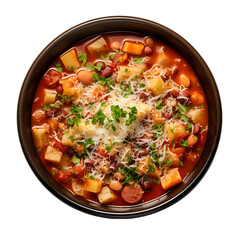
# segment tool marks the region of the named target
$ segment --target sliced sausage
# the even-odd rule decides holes
[[[135,204],[140,201],[143,195],[143,191],[141,187],[138,185],[137,185],[133,187],[132,186],[128,186],[124,187],[123,191],[121,193],[122,198],[128,203],[133,204]]]

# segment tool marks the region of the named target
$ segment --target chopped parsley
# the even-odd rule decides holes
[[[181,144],[182,147],[188,147],[187,140],[185,140],[183,139],[180,144]]]
[[[128,72],[128,68],[125,68],[125,72]]]
[[[110,145],[106,145],[106,147],[105,148],[108,153],[112,148],[112,146]]]
[[[94,115],[96,116],[92,118],[92,124],[94,124],[94,126],[97,122],[101,125],[104,125],[104,122],[107,117],[103,112],[101,109]]]
[[[90,178],[91,180],[95,180],[95,177],[91,175],[90,174]]]
[[[147,86],[143,83],[141,82],[136,85],[140,88],[146,87],[144,86]]]
[[[106,107],[107,105],[107,103],[106,102],[102,102],[101,105],[101,107]]]
[[[180,103],[178,103],[179,109],[177,110],[181,113],[187,113],[190,109],[190,108]]]
[[[155,124],[154,126],[153,124],[153,130],[157,131],[159,133],[153,133],[153,135],[155,139],[160,138],[162,137],[164,132],[163,131],[164,125],[159,125]]]
[[[121,107],[120,109],[119,105],[112,105],[111,108],[112,113],[112,117],[119,123],[120,123],[120,119],[121,117],[124,118],[127,116],[127,111],[124,111]]]
[[[163,100],[161,99],[155,103],[157,104],[155,105],[156,109],[161,109],[166,105],[161,105],[161,104]]]
[[[88,106],[89,108],[93,108],[94,103],[90,102],[89,102]]]
[[[60,61],[58,61],[55,66],[58,67],[60,67],[62,65]]]
[[[127,177],[122,181],[122,185],[125,185],[123,184],[128,183],[134,180],[139,181],[141,176],[139,175],[137,171],[137,167],[132,167],[126,168],[127,167],[120,169],[118,169],[118,173],[119,172],[125,175]]]
[[[141,56],[137,56],[137,58],[133,61],[137,64],[142,64],[143,62],[141,58],[139,57]]]
[[[73,135],[70,135],[69,138],[70,139],[73,141],[75,140]]]
[[[186,126],[186,133],[189,133],[191,128],[192,128],[192,125],[189,123],[187,123]]]
[[[45,111],[50,110],[50,107],[45,104],[42,106],[43,111],[44,110]]]
[[[48,105],[50,106],[50,107],[58,109],[60,108],[60,106],[55,105],[52,103]]]
[[[170,167],[171,165],[172,167],[172,163],[171,160],[167,159],[169,160],[166,160],[166,166]]]
[[[131,155],[130,154],[127,158],[127,162],[130,163],[132,159]]]
[[[173,128],[171,128],[170,131],[174,134],[175,129]]]
[[[72,157],[73,162],[75,165],[79,164],[80,160],[81,159],[75,156],[77,155],[73,155],[73,159]]]
[[[148,163],[148,165],[149,169],[148,169],[147,173],[150,173],[156,171],[156,169],[153,165]]]
[[[128,109],[132,110],[128,113],[129,117],[126,121],[126,124],[124,125],[128,126],[132,124],[132,122],[136,120],[137,118],[137,116],[135,114],[139,113],[138,112],[137,108],[135,106],[133,107],[128,107]]]
[[[116,50],[118,49],[112,49],[113,51],[121,55],[124,53],[121,51]]]
[[[87,61],[87,55],[83,53],[78,53],[78,57],[80,62],[82,62],[81,66],[83,67],[86,63]]]
[[[159,159],[157,155],[157,150],[154,144],[153,143],[150,147],[151,151],[150,149],[149,154],[151,156],[151,160],[156,163],[159,163]]]

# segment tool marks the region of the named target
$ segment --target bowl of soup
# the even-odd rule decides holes
[[[43,185],[58,198],[76,209],[99,216],[117,218],[138,217],[164,209],[179,200],[192,190],[208,170],[217,148],[221,131],[221,103],[217,87],[211,72],[202,58],[188,42],[171,30],[157,23],[144,19],[129,17],[105,17],[80,24],[64,32],[49,44],[40,54],[30,68],[22,86],[18,106],[18,132],[23,151],[30,166]]]

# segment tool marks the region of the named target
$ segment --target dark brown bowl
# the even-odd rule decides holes
[[[63,33],[50,43],[38,56],[30,68],[23,83],[19,98],[17,116],[18,132],[23,151],[28,162],[33,171],[38,178],[47,189],[62,201],[75,208],[82,211],[99,216],[113,218],[126,218],[143,216],[149,214],[159,211],[175,203],[189,193],[200,181],[207,171],[213,160],[220,138],[222,119],[221,103],[219,93],[214,79],[206,63],[192,46],[180,36],[171,30],[157,23],[144,19],[132,17],[115,16],[113,17],[107,17],[91,20],[78,25],[70,29]],[[197,164],[193,170],[183,182],[162,196],[149,202],[139,204],[134,206],[120,207],[105,206],[94,203],[75,196],[58,183],[55,180],[46,169],[40,159],[35,148],[31,132],[31,111],[34,95],[41,77],[52,62],[54,60],[73,45],[86,38],[112,32],[133,32],[151,36],[164,42],[173,48],[183,56],[191,66],[197,75],[202,85],[205,92],[209,109],[209,126],[207,138],[204,150]]]

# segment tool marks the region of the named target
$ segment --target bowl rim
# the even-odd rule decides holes
[[[32,64],[24,80],[19,96],[17,111],[17,119],[18,135],[23,152],[28,163],[35,175],[39,180],[52,194],[65,203],[76,209],[86,213],[101,217],[114,218],[133,218],[148,215],[164,209],[172,205],[180,200],[193,190],[194,187],[199,183],[206,173],[211,165],[219,143],[222,125],[222,110],[220,97],[218,89],[212,73],[203,59],[197,51],[193,48],[191,44],[178,34],[172,30],[156,22],[146,19],[137,17],[125,16],[106,16],[108,17],[103,17],[92,19],[76,25],[62,33],[49,43],[40,53]],[[140,211],[124,212],[111,212],[99,210],[84,206],[71,200],[52,187],[37,170],[31,159],[28,149],[28,145],[24,138],[24,130],[22,127],[22,122],[21,118],[24,99],[24,91],[26,93],[27,83],[31,81],[31,75],[34,67],[38,62],[42,55],[55,43],[77,29],[100,22],[103,23],[107,21],[132,21],[138,23],[148,24],[152,27],[162,29],[167,32],[171,36],[173,36],[188,48],[194,54],[197,59],[204,67],[210,78],[209,80],[213,86],[214,93],[218,106],[218,113],[216,117],[217,118],[218,126],[211,150],[205,163],[193,180],[176,195],[163,203]],[[136,205],[128,207],[134,207]]]

